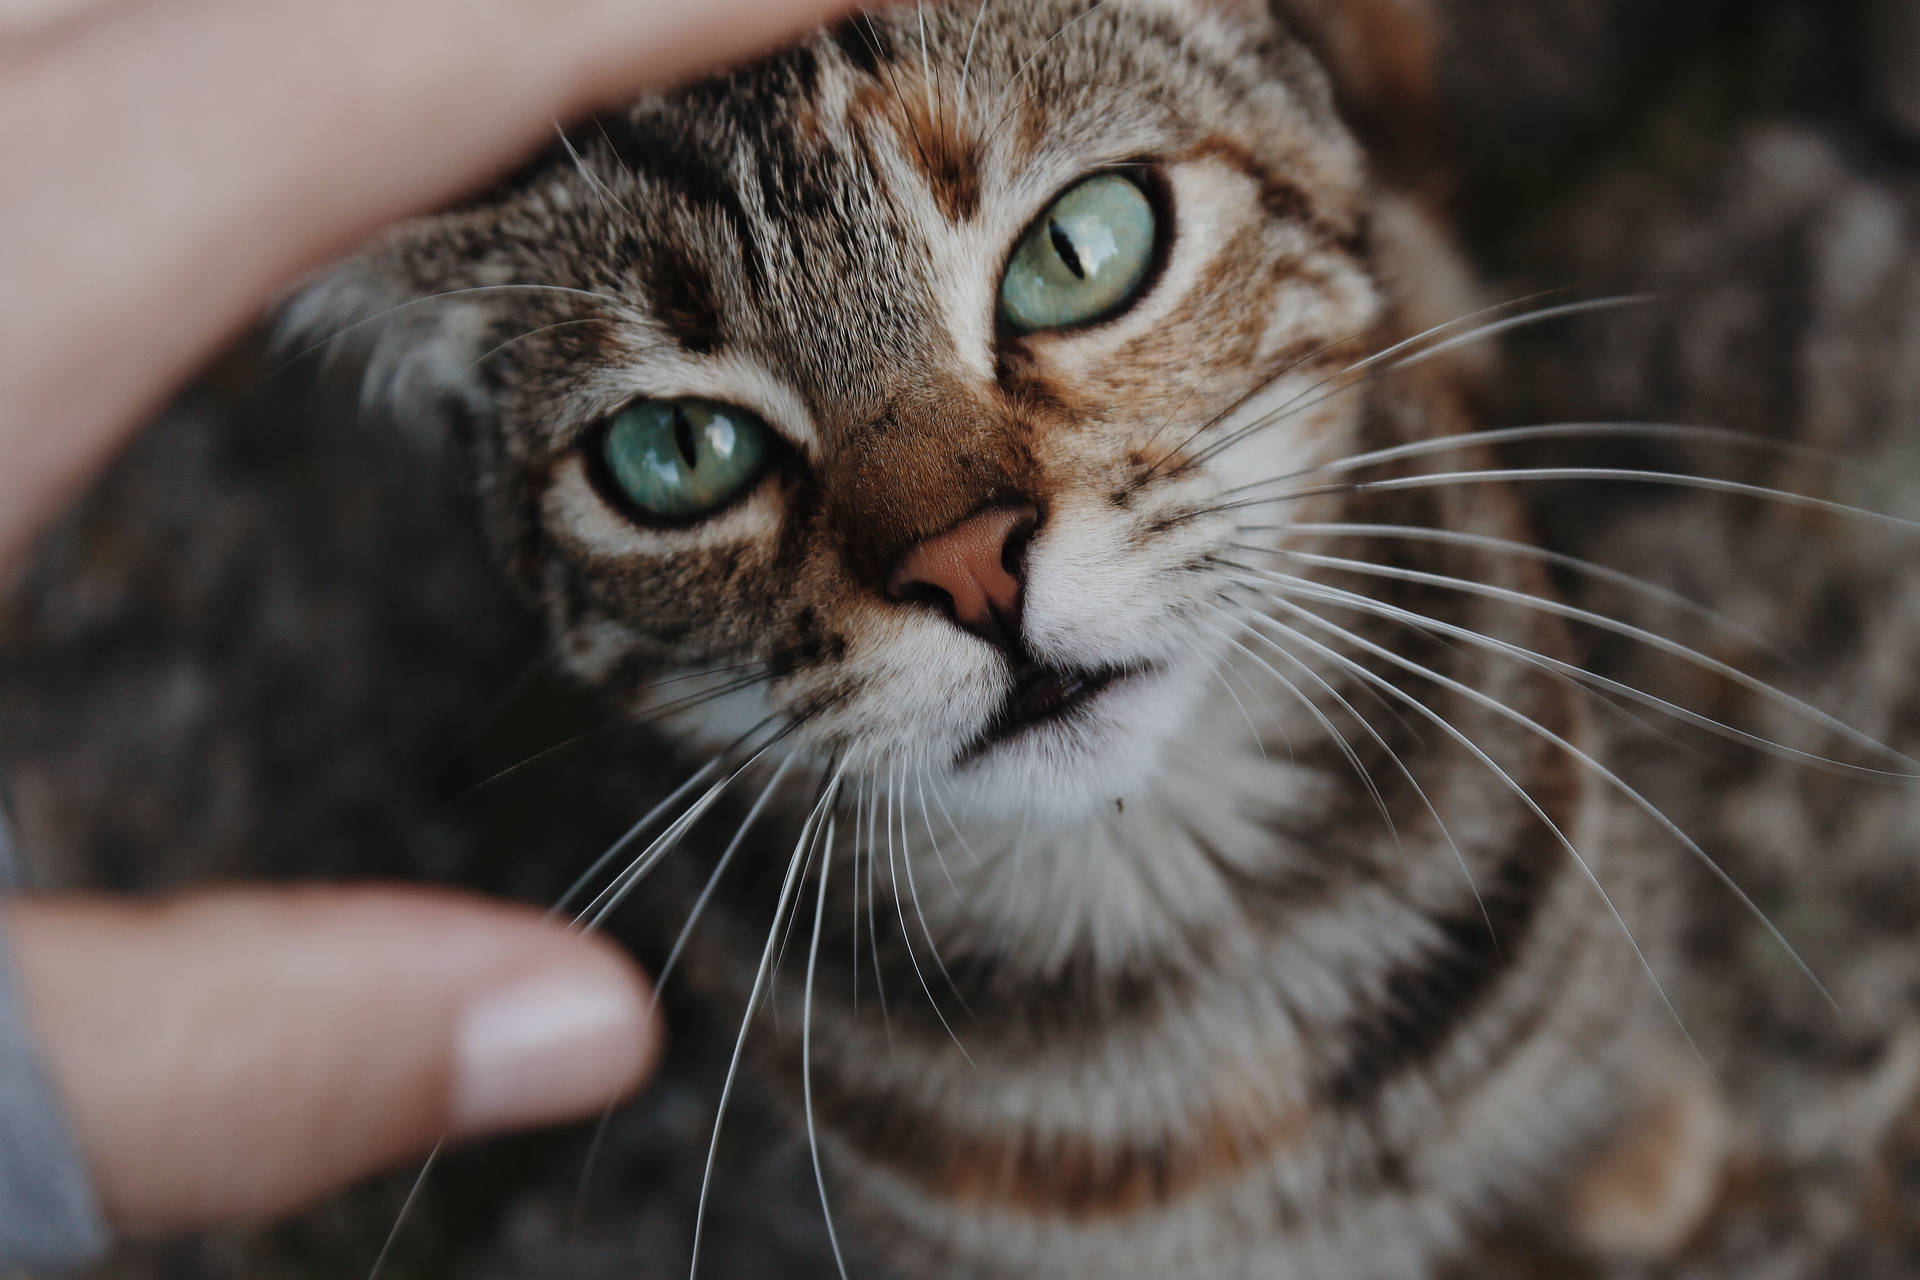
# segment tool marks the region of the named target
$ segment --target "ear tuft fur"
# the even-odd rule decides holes
[[[316,357],[330,364],[357,365],[361,372],[360,400],[364,411],[386,413],[409,425],[437,419],[434,409],[448,404],[476,412],[483,403],[482,389],[472,372],[485,340],[488,319],[480,304],[445,295],[413,296],[394,274],[381,270],[378,257],[370,254],[330,267],[298,286],[280,308],[272,327],[274,346],[289,358]]]

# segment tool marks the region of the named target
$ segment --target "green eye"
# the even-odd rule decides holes
[[[621,412],[608,427],[601,446],[607,473],[625,498],[646,515],[673,522],[687,521],[714,511],[747,490],[765,473],[775,450],[774,434],[760,419],[737,408],[694,399],[642,401]]]
[[[1156,250],[1157,218],[1153,205],[1137,183],[1116,174],[1105,174],[1088,179],[1066,192],[1052,205],[1015,250],[999,292],[1002,317],[1018,332],[1026,333],[1087,323],[1112,315],[1131,299],[1149,273]]]

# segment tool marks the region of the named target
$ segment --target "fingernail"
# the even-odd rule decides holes
[[[485,994],[463,1009],[456,1028],[449,1123],[453,1136],[468,1136],[562,1121],[588,1114],[628,1093],[650,1065],[654,1039],[642,990],[626,973],[606,967],[547,973]]]

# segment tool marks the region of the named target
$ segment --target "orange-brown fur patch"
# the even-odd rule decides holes
[[[1013,1134],[959,1128],[932,1112],[881,1102],[870,1095],[819,1094],[842,1137],[868,1160],[922,1187],[928,1194],[957,1205],[998,1208],[1032,1216],[1064,1216],[1081,1221],[1117,1217],[1168,1205],[1216,1186],[1281,1154],[1305,1136],[1315,1114],[1306,1104],[1275,1102],[1252,1077],[1240,1077],[1217,1089],[1213,1105],[1191,1117],[1179,1137],[1107,1143],[1072,1135]]]
[[[939,96],[927,93],[923,84],[897,76],[885,88],[875,85],[864,89],[853,102],[852,115],[864,124],[884,120],[901,142],[903,153],[915,163],[943,216],[956,223],[972,220],[979,212],[981,197],[979,146],[950,111],[941,110]]]

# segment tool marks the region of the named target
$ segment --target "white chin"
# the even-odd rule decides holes
[[[1207,664],[1191,662],[1120,678],[1089,701],[1060,718],[1039,722],[995,743],[948,774],[941,787],[954,816],[1020,825],[1034,820],[1043,823],[1078,822],[1152,788],[1163,767],[1164,756],[1203,703]]]

